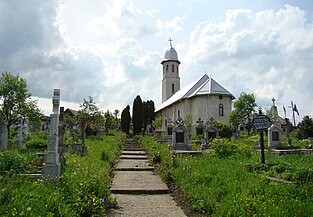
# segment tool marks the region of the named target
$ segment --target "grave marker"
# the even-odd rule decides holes
[[[44,164],[42,173],[44,177],[49,178],[54,178],[60,176],[61,172],[61,166],[59,161],[58,144],[58,137],[59,119],[59,115],[60,93],[60,89],[54,89],[54,93],[52,101],[53,107],[53,114],[50,115],[51,120],[50,129],[50,133],[47,139],[48,148],[48,152],[45,156],[45,162]]]
[[[252,121],[252,125],[254,128],[255,129],[260,132],[260,139],[261,157],[261,163],[264,164],[265,162],[264,144],[264,130],[268,129],[270,126],[271,122],[269,118],[265,115],[262,114],[262,111],[260,107],[259,110],[259,114],[254,117]]]

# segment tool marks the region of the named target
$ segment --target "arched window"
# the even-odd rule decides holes
[[[167,66],[166,64],[166,72],[168,72],[169,68],[168,64]]]
[[[219,116],[224,116],[223,108],[223,104],[219,104]]]
[[[172,83],[172,94],[176,93],[175,92],[174,83]]]
[[[174,72],[174,65],[172,63],[172,72]]]
[[[180,117],[180,110],[178,110],[178,117]]]

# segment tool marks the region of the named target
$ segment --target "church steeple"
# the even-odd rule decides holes
[[[162,102],[164,102],[177,92],[180,88],[180,87],[179,66],[180,62],[178,59],[177,53],[175,49],[173,48],[172,43],[173,40],[171,38],[169,39],[170,45],[169,49],[165,52],[165,53],[164,57],[161,63],[163,66],[163,70],[162,91]]]

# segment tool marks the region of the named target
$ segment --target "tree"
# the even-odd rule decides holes
[[[133,121],[133,134],[136,135],[140,134],[141,132],[143,121],[143,119],[142,114],[143,114],[142,110],[143,104],[142,106],[142,101],[139,95],[137,95],[133,102]]]
[[[88,100],[84,99],[83,103],[79,105],[81,109],[80,109],[77,114],[77,118],[80,124],[81,124],[82,132],[81,130],[82,136],[81,134],[82,138],[81,139],[84,144],[84,140],[85,130],[87,135],[94,134],[98,133],[97,132],[97,131],[104,122],[104,118],[101,111],[100,110],[96,104],[91,96],[90,95]]]
[[[127,108],[124,108],[121,114],[121,130],[127,134],[127,135],[129,134],[129,130],[131,118],[130,113],[130,108],[128,104],[126,107]]]
[[[302,121],[298,124],[297,129],[296,137],[300,140],[310,138],[308,137],[313,137],[313,120],[309,116],[305,116]]]
[[[7,121],[7,131],[10,136],[10,129],[12,125],[17,123],[20,118],[29,118],[30,121],[38,122],[38,120],[42,115],[37,105],[37,101],[31,99],[31,93],[28,93],[26,80],[22,78],[18,75],[14,76],[9,72],[3,72],[0,81],[0,113],[1,119]],[[6,147],[9,144],[2,144]]]
[[[231,122],[233,126],[237,126],[240,124],[244,124],[246,128],[249,128],[250,126],[249,124],[254,110],[257,105],[255,101],[255,97],[254,94],[247,94],[244,92],[242,92],[236,102],[234,102],[234,108],[235,108],[232,112],[230,116],[230,122]]]
[[[142,109],[143,125],[143,126],[144,131],[147,127],[147,125],[151,124],[154,119],[155,119],[155,115],[154,113],[155,109],[154,102],[151,100],[146,100],[148,101],[143,101],[142,105]]]
[[[111,129],[114,124],[114,121],[115,119],[113,115],[111,114],[109,110],[108,109],[106,113],[105,111],[104,118],[105,121],[104,122],[106,133],[108,134],[110,127]]]

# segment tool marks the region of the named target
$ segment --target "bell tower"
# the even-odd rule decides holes
[[[161,63],[163,65],[163,69],[162,90],[162,103],[164,102],[177,92],[180,88],[180,84],[179,69],[180,62],[178,59],[177,53],[175,49],[173,48],[172,44],[172,40],[171,38],[169,39],[170,45],[169,49],[165,52],[165,53],[164,57]]]

